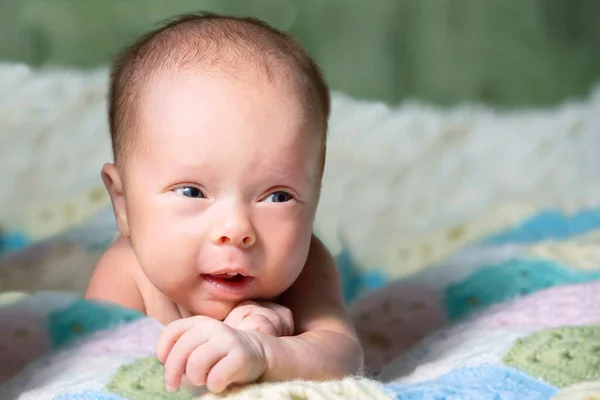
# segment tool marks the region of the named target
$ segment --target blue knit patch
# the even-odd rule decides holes
[[[513,228],[490,236],[483,240],[484,244],[529,243],[533,243],[552,239],[557,240],[564,240],[596,230],[600,229],[600,209],[589,209],[570,215],[566,215],[560,212],[552,210],[544,211],[539,213]]]
[[[130,322],[143,317],[143,313],[116,305],[78,299],[67,308],[53,312],[49,315],[48,320],[49,332],[51,336],[53,345],[57,347],[94,332],[111,328],[124,323]]]
[[[348,304],[352,303],[358,296],[367,291],[376,289],[385,285],[389,280],[382,272],[374,270],[370,271],[363,271],[358,263],[356,262],[347,248],[343,248],[341,252],[334,258],[339,271],[344,300]]]
[[[5,253],[20,250],[26,247],[31,243],[31,240],[25,233],[13,231],[15,232],[0,232],[0,257]]]
[[[506,367],[487,365],[455,370],[435,380],[416,384],[384,384],[384,389],[393,397],[400,400],[464,400],[468,399],[487,400],[547,400],[556,393],[557,389],[534,379],[518,371]]]
[[[600,272],[587,272],[568,269],[550,260],[530,259],[513,259],[478,270],[462,282],[448,286],[445,290],[445,304],[449,318],[454,319],[461,317],[476,309],[507,301],[515,297],[529,294],[547,288],[567,284],[574,284],[592,281],[600,278]]]
[[[116,395],[93,391],[86,391],[80,393],[63,395],[53,398],[53,400],[128,400]]]

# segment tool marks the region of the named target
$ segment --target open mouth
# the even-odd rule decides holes
[[[243,294],[252,282],[254,278],[237,273],[227,273],[225,274],[202,274],[201,277],[206,281],[222,291],[233,294]]]
[[[214,279],[223,280],[228,282],[231,283],[238,283],[244,281],[247,277],[241,274],[219,274],[215,275],[209,275]]]

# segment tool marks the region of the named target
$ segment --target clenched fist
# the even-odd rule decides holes
[[[247,331],[258,331],[268,335],[280,337],[285,336],[292,336],[294,333],[294,322],[292,312],[287,308],[279,304],[271,302],[264,302],[244,301],[234,308],[223,322],[231,327]]]
[[[196,316],[188,318],[177,320],[165,326],[158,343],[156,352],[159,360],[165,365],[165,384],[168,390],[178,390],[184,373],[191,383],[198,386],[206,385],[207,389],[212,392],[222,392],[230,385],[254,382],[263,374],[266,368],[265,352],[257,333],[233,328],[220,321],[204,316]]]

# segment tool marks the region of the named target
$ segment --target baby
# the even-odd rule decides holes
[[[85,297],[113,302],[138,310],[166,324],[155,352],[165,367],[165,384],[168,390],[177,390],[184,375],[191,383],[219,393],[232,384],[299,379],[324,380],[359,373],[363,365],[362,350],[345,309],[334,259],[312,233],[325,159],[326,132],[330,106],[329,90],[314,62],[293,39],[258,20],[205,14],[184,16],[144,36],[116,59],[111,76],[109,120],[115,161],[104,166],[101,175],[111,198],[120,236],[98,262]]]

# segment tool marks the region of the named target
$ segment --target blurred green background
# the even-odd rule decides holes
[[[600,76],[600,0],[1,0],[0,8],[0,60],[24,61],[35,66],[62,65],[88,68],[106,64],[119,49],[164,19],[183,12],[207,10],[238,15],[254,15],[292,34],[306,46],[323,68],[332,88],[357,97],[397,103],[407,98],[417,98],[443,105],[477,101],[503,107],[544,106],[558,103],[569,97],[584,96]]]

